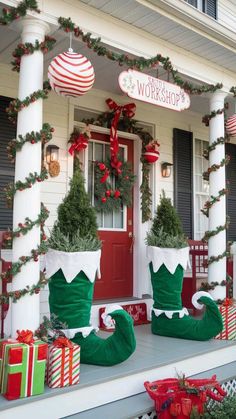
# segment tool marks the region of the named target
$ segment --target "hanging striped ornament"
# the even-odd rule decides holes
[[[227,134],[233,137],[235,137],[236,135],[236,114],[233,115],[227,119],[225,126]]]
[[[89,91],[92,87],[94,83],[95,77],[94,69],[90,61],[86,57],[81,54],[76,53],[69,51],[68,52],[64,52],[58,55],[53,59],[48,68],[48,78],[52,89],[58,94],[64,96],[68,96],[75,97],[83,95]]]

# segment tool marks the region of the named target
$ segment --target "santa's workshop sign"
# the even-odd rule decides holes
[[[130,69],[127,71],[123,71],[119,76],[119,85],[122,91],[128,95],[131,98],[143,101],[152,104],[170,109],[177,111],[181,111],[190,108],[190,98],[188,94],[182,89],[178,86],[174,84],[153,77],[135,70]]]

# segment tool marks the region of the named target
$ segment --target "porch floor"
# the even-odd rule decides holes
[[[137,342],[137,348],[134,354],[124,363],[111,367],[102,367],[90,365],[81,365],[80,384],[60,389],[50,389],[46,387],[44,395],[10,401],[0,398],[0,411],[1,419],[16,417],[21,419],[32,416],[36,419],[41,418],[43,413],[44,419],[58,419],[109,403],[139,394],[144,392],[143,382],[170,377],[185,373],[188,377],[232,363],[236,362],[236,341],[211,340],[203,342],[163,337],[151,334],[150,325],[135,326],[135,331]],[[232,364],[234,370],[230,369],[232,377],[236,375],[236,364]],[[108,331],[99,333],[105,338],[109,336]]]

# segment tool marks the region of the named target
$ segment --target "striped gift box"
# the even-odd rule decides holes
[[[233,305],[221,305],[220,304],[219,309],[222,315],[223,323],[223,328],[222,332],[218,334],[215,338],[216,339],[229,340],[236,340],[236,304],[231,304]]]
[[[71,342],[71,347],[57,347],[54,345],[50,345],[48,351],[47,379],[48,386],[52,388],[68,386],[73,385],[79,383],[80,369],[80,346],[75,344]]]

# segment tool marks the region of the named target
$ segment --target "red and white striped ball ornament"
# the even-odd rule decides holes
[[[233,115],[227,119],[225,126],[227,134],[233,137],[236,137],[236,114]]]
[[[58,55],[53,59],[48,68],[48,78],[52,89],[58,94],[64,96],[68,96],[75,97],[83,95],[89,91],[92,87],[94,83],[95,77],[94,69],[90,61],[86,57],[81,54],[76,53],[70,48],[68,52],[64,52]]]

